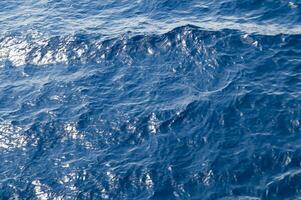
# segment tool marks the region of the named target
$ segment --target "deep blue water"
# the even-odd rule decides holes
[[[175,0],[103,0],[39,0],[1,0],[0,6],[0,199],[132,199],[163,199],[246,200],[265,199],[301,199],[301,2],[297,0],[223,0],[219,1]]]

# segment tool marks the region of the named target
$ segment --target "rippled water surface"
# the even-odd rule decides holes
[[[278,0],[224,0],[220,1],[172,0],[106,0],[102,1],[92,0],[31,0],[25,1],[12,0],[0,2],[0,199],[153,199],[221,199],[225,200],[236,199],[301,199],[301,2]]]

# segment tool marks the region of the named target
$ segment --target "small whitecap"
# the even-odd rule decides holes
[[[203,138],[203,142],[206,143],[208,142],[207,137],[208,136],[204,136]]]
[[[67,64],[68,62],[68,58],[64,50],[60,50],[56,53],[58,54],[55,54],[55,58],[54,63],[62,63]]]
[[[103,188],[99,191],[101,191],[101,197],[104,199],[109,199],[109,194],[108,196],[107,192],[105,188]]]
[[[68,163],[63,163],[62,166],[64,168],[69,168],[70,166],[70,164]]]
[[[76,173],[72,172],[68,174],[67,174],[60,179],[59,182],[62,186],[63,185],[71,191],[74,192],[78,191],[77,190],[77,189],[75,185],[75,181],[78,179],[78,175]]]
[[[136,130],[136,126],[134,126],[134,124],[129,123],[127,126],[127,130],[130,132],[134,133]]]
[[[176,191],[173,191],[173,195],[177,198],[181,197],[180,196]]]
[[[300,121],[297,119],[292,120],[291,122],[293,126],[298,127],[300,125]]]
[[[85,53],[85,49],[81,48],[79,48],[75,50],[76,53],[78,57],[80,57]]]
[[[57,100],[55,101],[60,100],[61,97],[58,95],[52,95],[54,96],[50,96],[49,99],[52,100]]]
[[[107,178],[108,176],[108,181],[111,188],[115,188],[116,186],[116,182],[118,179],[118,177],[112,172],[114,171],[107,171],[106,174]]]
[[[181,41],[183,47],[186,48],[187,47],[186,42],[184,39]]]
[[[246,34],[245,34],[241,36],[241,41],[247,44],[249,44],[253,46],[258,47],[259,45],[258,41],[254,40],[250,35]]]
[[[294,2],[290,2],[288,3],[289,7],[293,9],[298,7]]]
[[[153,55],[154,54],[154,50],[153,49],[149,47],[147,50],[150,55]]]
[[[147,173],[145,179],[145,184],[148,189],[152,188],[153,186],[153,182],[149,174],[150,173]]]
[[[212,178],[213,176],[213,171],[211,170],[209,170],[203,179],[203,184],[207,186],[209,186]]]
[[[69,138],[70,139],[83,139],[84,136],[77,130],[75,124],[73,123],[66,123],[64,126],[64,130],[66,134],[66,136],[67,137],[63,138],[62,142]]]
[[[32,184],[34,187],[34,191],[38,200],[47,200],[51,198],[50,194],[47,191],[49,190],[47,186],[43,184],[38,180],[34,180],[33,182],[32,180]]]
[[[291,163],[292,160],[290,156],[288,154],[285,160],[285,164],[286,166]]]
[[[157,119],[155,114],[153,113],[152,112],[150,119],[149,118],[149,123],[148,127],[150,132],[154,134],[158,133],[157,132]]]

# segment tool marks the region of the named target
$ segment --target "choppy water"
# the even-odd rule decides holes
[[[172,0],[107,0],[103,1],[89,0],[72,1],[68,0],[33,0],[23,1],[0,1],[0,199],[206,199],[301,199],[301,5],[300,1],[268,0],[224,0],[220,1]]]

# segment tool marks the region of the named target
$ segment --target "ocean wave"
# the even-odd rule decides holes
[[[237,30],[228,29],[209,31],[196,26],[188,25],[176,28],[163,34],[126,34],[116,37],[109,38],[99,34],[75,34],[47,37],[42,34],[8,34],[0,39],[0,89],[0,133],[0,157],[4,164],[0,166],[0,198],[40,199],[190,199],[202,197],[206,199],[254,199],[287,198],[300,195],[300,184],[295,184],[299,177],[300,153],[298,149],[300,140],[301,73],[300,69],[301,35],[271,35],[251,34]]]
[[[35,199],[40,200],[57,199],[251,199],[300,199],[301,127],[301,25],[301,3],[295,0],[224,0],[220,1],[176,0],[113,0],[107,1],[85,0],[75,1],[67,0],[25,1],[0,1],[0,161],[0,199]]]
[[[136,34],[153,33],[165,33],[177,27],[191,24],[202,27],[206,30],[238,29],[244,32],[274,35],[282,33],[285,34],[300,34],[300,11],[301,7],[300,2],[294,0],[288,1],[283,0],[269,1],[270,0],[258,1],[254,0],[250,1],[245,0],[241,1],[226,0],[220,1],[204,1],[200,2],[195,0],[179,1],[161,0],[163,1],[148,1],[144,0],[130,1],[126,0],[120,1],[107,1],[83,0],[79,3],[67,0],[59,1],[54,0],[37,2],[35,1],[19,3],[21,2],[14,0],[9,3],[3,2],[0,4],[4,11],[0,16],[3,22],[0,32],[2,34],[9,32],[19,31],[23,32],[33,30],[52,35],[72,34],[76,32],[92,33],[101,34],[109,36],[116,36],[128,32],[132,32]]]
[[[265,45],[277,45],[281,47],[291,40],[299,40],[300,35],[290,35],[280,34],[273,36],[250,34],[235,30],[227,29],[216,31],[206,31],[196,26],[186,25],[172,30],[164,34],[136,35],[131,36],[125,34],[118,37],[109,39],[104,36],[79,34],[64,36],[46,37],[35,32],[30,34],[22,35],[17,34],[13,35],[8,35],[0,39],[0,59],[3,68],[5,61],[11,62],[14,66],[23,66],[27,64],[40,65],[57,64],[61,63],[66,65],[76,63],[80,64],[91,63],[99,63],[110,60],[114,62],[121,62],[130,64],[136,60],[141,60],[140,56],[144,58],[142,55],[157,57],[159,56],[163,57],[169,55],[172,57],[179,55],[192,59],[196,58],[195,62],[205,60],[206,63],[213,55],[215,51],[220,51],[223,45],[226,46],[226,51],[233,51],[233,48],[243,47],[244,44],[262,50],[261,40],[268,43]],[[198,56],[207,56],[208,59],[198,58]],[[216,65],[212,57],[212,63],[207,65]],[[230,41],[230,45],[225,43]]]

